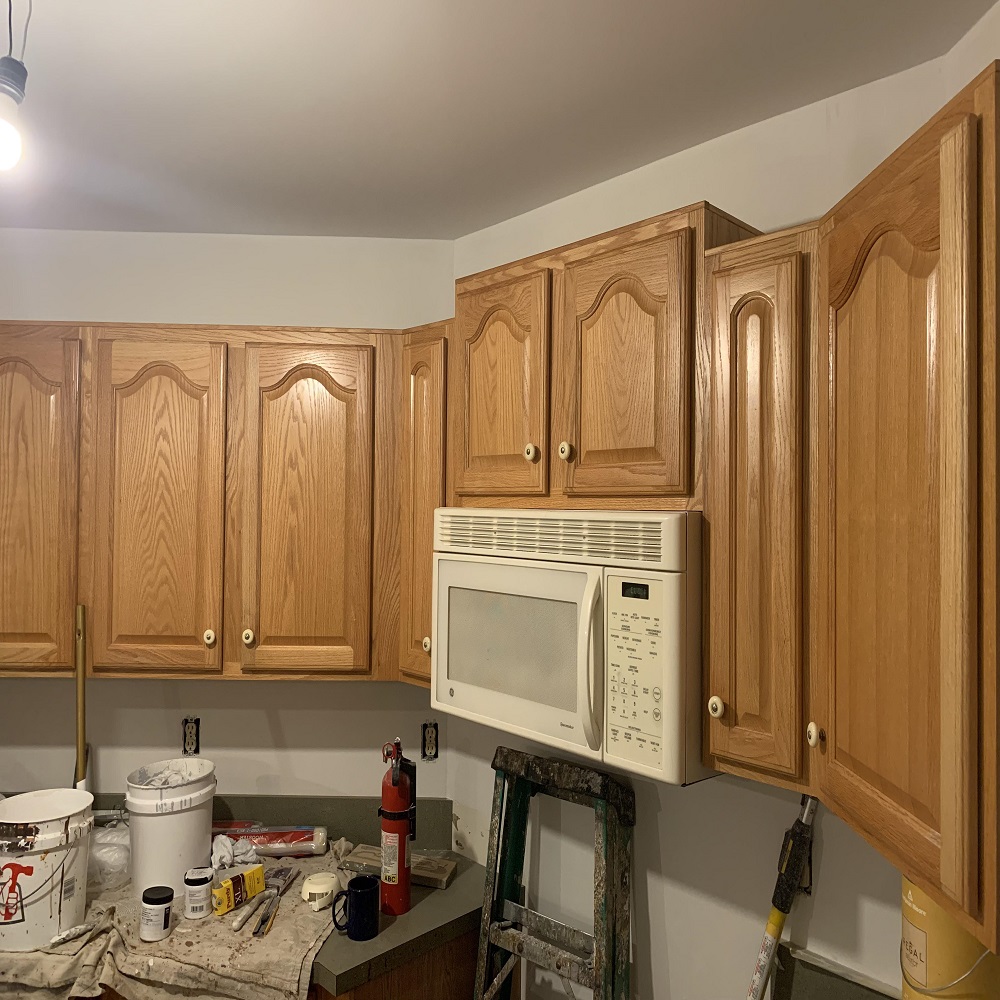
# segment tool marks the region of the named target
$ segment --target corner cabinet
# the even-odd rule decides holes
[[[403,350],[403,382],[401,394],[403,429],[400,453],[400,478],[401,494],[400,517],[401,556],[400,565],[400,679],[429,685],[431,668],[430,639],[432,628],[434,510],[445,503],[445,443],[446,355],[449,324],[439,324],[406,333]]]
[[[243,671],[367,672],[370,661],[373,433],[373,360],[371,347],[313,347],[249,343],[244,353],[242,426],[244,461],[242,523],[242,621],[240,661]]]
[[[222,665],[216,636],[221,627],[224,511],[226,346],[221,343],[123,339],[101,336],[94,343],[91,399],[84,450],[84,464],[94,483],[84,541],[93,571],[90,638],[95,669],[218,671]]]
[[[718,249],[706,261],[714,330],[707,505],[709,548],[706,761],[726,771],[812,792],[993,951],[1000,946],[1000,826],[998,822],[998,627],[997,68],[994,64],[816,224]]]
[[[28,670],[39,673],[70,669],[73,664],[74,608],[76,603],[77,495],[80,345],[75,330],[12,328],[0,332],[0,554],[0,672]]]
[[[454,451],[454,490],[460,494],[543,494],[548,489],[549,309],[550,275],[546,269],[518,279],[458,294],[456,304],[455,338],[450,391],[453,400],[451,438]]]

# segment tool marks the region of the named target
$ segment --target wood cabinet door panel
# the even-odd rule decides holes
[[[221,632],[223,548],[225,344],[97,340],[95,361],[96,449],[96,523],[93,657],[95,668],[220,668],[220,644],[205,644],[205,629]]]
[[[72,667],[73,661],[74,608],[76,587],[79,366],[80,353],[78,341],[42,340],[40,334],[36,339],[0,340],[0,577],[0,667],[28,667],[41,670]]]
[[[245,447],[247,459],[243,567],[244,626],[255,634],[242,653],[242,669],[355,672],[369,670],[370,655],[373,391],[372,349],[365,347],[302,348],[251,344],[246,349]]]
[[[641,244],[568,265],[564,277],[563,336],[559,364],[566,367],[560,378],[570,380],[570,392],[561,394],[567,411],[554,417],[558,438],[571,444],[571,454],[554,459],[565,462],[565,492],[571,495],[665,496],[685,493],[688,487],[691,312],[691,229],[685,228]]]
[[[723,716],[708,721],[710,752],[724,759],[794,777],[801,774],[803,656],[802,651],[802,363],[801,258],[795,253],[767,261],[739,266],[715,274],[713,293],[713,374],[707,516],[712,533],[710,613],[710,692],[726,704]]]
[[[446,341],[443,336],[430,340],[424,338],[404,345],[404,420],[402,444],[401,615],[400,670],[404,676],[426,682],[430,680],[430,653],[423,648],[424,639],[432,634],[434,509],[444,504],[445,478],[445,383]]]
[[[821,356],[826,367],[819,430],[819,536],[821,572],[817,604],[822,674],[827,681],[827,751],[822,783],[843,814],[910,875],[939,886],[968,912],[975,910],[978,895],[977,606],[976,455],[977,451],[976,226],[976,120],[964,114],[933,126],[833,210],[821,229],[821,293],[829,321]]]
[[[546,493],[548,468],[549,271],[544,271],[508,283],[458,295],[456,305],[456,323],[459,357],[453,361],[452,398],[454,402],[452,432],[455,446],[455,491],[459,494],[517,495]],[[537,451],[536,457],[527,459],[524,451],[529,444]]]

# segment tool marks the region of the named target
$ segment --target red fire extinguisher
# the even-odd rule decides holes
[[[391,766],[383,776],[381,806],[378,812],[381,819],[381,874],[380,891],[381,911],[394,916],[405,913],[410,909],[411,893],[410,841],[416,836],[416,763],[403,756],[400,738],[396,738],[393,742],[384,744],[382,750],[383,762],[391,761]]]

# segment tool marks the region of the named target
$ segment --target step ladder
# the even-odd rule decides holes
[[[512,971],[521,958],[560,976],[564,981],[592,988],[595,1000],[626,1000],[629,996],[630,958],[630,887],[632,832],[635,822],[634,791],[619,779],[586,766],[524,754],[505,747],[498,747],[491,766],[496,770],[485,891],[476,974],[475,1000],[510,1000]],[[592,808],[595,814],[594,935],[586,934],[520,904],[530,799],[540,793]]]

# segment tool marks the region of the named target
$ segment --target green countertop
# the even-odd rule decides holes
[[[373,939],[363,942],[352,941],[346,935],[335,930],[324,944],[314,960],[313,981],[334,996],[347,992],[456,938],[479,927],[485,884],[485,868],[465,859],[459,859],[459,867],[451,884],[444,890],[413,886],[411,911],[398,917],[380,916],[380,933]]]

